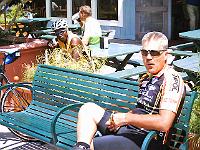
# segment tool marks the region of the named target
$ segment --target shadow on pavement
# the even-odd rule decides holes
[[[13,134],[10,132],[0,132],[0,149],[3,150],[62,150],[57,148],[56,148],[48,144],[46,144],[42,142],[38,141],[40,142],[28,142],[24,141],[17,137]]]

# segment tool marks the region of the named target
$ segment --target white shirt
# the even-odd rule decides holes
[[[102,34],[100,24],[96,19],[92,17],[88,17],[85,22],[84,27],[84,33],[83,37],[86,38],[97,36],[100,36],[98,37],[102,36]]]

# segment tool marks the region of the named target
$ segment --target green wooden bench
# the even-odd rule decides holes
[[[126,112],[135,107],[138,94],[138,83],[136,82],[123,79],[118,79],[110,77],[77,71],[44,65],[39,65],[32,84],[33,96],[32,102],[26,110],[21,112],[9,112],[0,114],[0,124],[21,132],[45,142],[50,143],[60,148],[69,149],[76,143],[76,131],[77,113],[81,105],[86,102],[93,102],[107,109],[124,112]],[[190,114],[195,96],[195,92],[191,92],[187,94],[181,115],[177,121],[178,121],[173,128],[174,137],[170,141],[172,142],[172,146],[176,146],[187,141],[188,133]],[[145,150],[148,146],[149,140],[154,136],[155,132],[153,130],[145,139],[142,149]],[[22,84],[12,84],[6,86],[7,87],[18,86]],[[1,91],[4,87],[0,87]]]

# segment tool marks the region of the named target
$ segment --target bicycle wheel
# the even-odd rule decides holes
[[[29,105],[32,99],[32,93],[30,89],[23,87],[15,87],[7,89],[3,95],[1,100],[0,107],[1,112],[19,112],[25,110]],[[33,138],[15,130],[8,128],[12,133],[21,138],[24,140],[33,141],[37,141],[37,139]]]

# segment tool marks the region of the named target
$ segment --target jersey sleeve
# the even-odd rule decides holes
[[[182,98],[183,98],[184,92],[184,83],[181,77],[176,71],[170,70],[165,74],[165,78],[163,84],[163,91],[162,96],[163,94],[160,104],[160,109],[170,110],[171,111],[175,113],[177,113],[179,106],[180,103]]]

